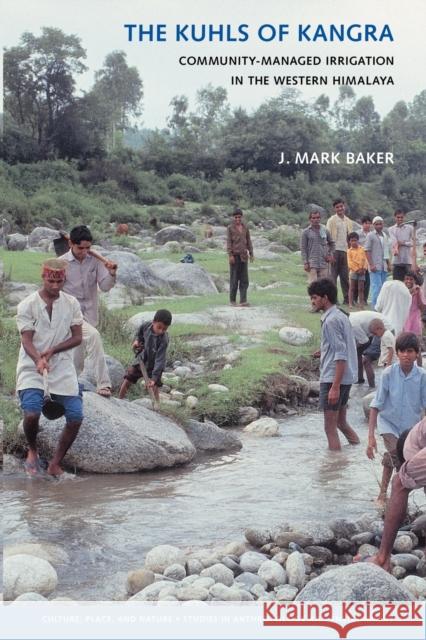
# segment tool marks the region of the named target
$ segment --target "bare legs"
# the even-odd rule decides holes
[[[62,432],[56,449],[53,457],[48,466],[47,473],[56,476],[63,473],[60,464],[66,453],[73,443],[78,433],[82,420],[67,422]],[[31,467],[35,474],[37,472],[38,456],[36,442],[39,425],[39,414],[26,413],[24,417],[23,426],[29,449],[27,456],[26,461]]]
[[[375,376],[373,366],[371,360],[367,356],[363,356],[362,360],[363,362],[365,372],[368,382],[370,388],[374,388],[375,386]]]
[[[341,445],[338,430],[340,430],[346,438],[349,444],[359,444],[360,441],[356,433],[348,423],[346,415],[347,413],[347,405],[338,410],[333,411],[328,409],[324,411],[324,428],[328,441],[328,446],[331,451],[341,451]]]

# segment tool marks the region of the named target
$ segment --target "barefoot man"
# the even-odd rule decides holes
[[[28,452],[25,464],[25,469],[29,475],[36,475],[40,470],[36,442],[44,395],[43,371],[47,369],[49,390],[53,399],[64,406],[66,423],[53,457],[48,466],[47,473],[56,477],[63,472],[59,464],[77,436],[83,418],[82,407],[82,399],[79,393],[77,376],[73,361],[72,350],[81,343],[83,318],[78,301],[73,297],[61,291],[65,281],[66,268],[67,262],[52,258],[44,263],[42,269],[42,288],[25,298],[17,307],[17,325],[21,335],[21,345],[17,367],[17,389],[24,416],[23,426],[28,445]]]
[[[378,553],[369,560],[390,572],[390,560],[391,554],[399,526],[403,523],[406,514],[409,494],[413,489],[424,488],[426,484],[426,417],[420,422],[415,425],[407,435],[403,449],[404,462],[392,481],[392,490],[386,511],[382,539]]]

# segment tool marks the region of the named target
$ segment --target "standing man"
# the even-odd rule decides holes
[[[97,384],[97,393],[105,397],[111,397],[111,382],[105,358],[101,337],[96,328],[98,321],[98,286],[103,291],[107,292],[115,285],[117,265],[113,265],[108,269],[97,259],[89,254],[93,239],[91,232],[86,225],[80,225],[73,228],[70,233],[70,250],[61,257],[68,262],[64,292],[76,297],[80,305],[84,317],[83,328],[83,340],[80,346],[74,353],[74,360],[78,375],[82,372],[86,355],[89,360],[91,368],[94,372]]]
[[[230,305],[236,306],[236,299],[238,288],[240,295],[240,306],[243,307],[249,306],[247,299],[247,290],[249,285],[248,274],[248,258],[252,263],[254,259],[253,248],[249,230],[242,220],[243,214],[241,208],[236,208],[233,214],[233,222],[228,226],[227,233],[227,250],[229,258],[230,270]]]
[[[357,434],[347,422],[347,406],[351,386],[357,379],[357,354],[354,334],[347,314],[336,306],[337,296],[337,287],[330,279],[321,279],[309,284],[308,291],[313,306],[316,310],[324,312],[321,322],[320,396],[320,407],[324,412],[324,427],[330,450],[337,451],[341,449],[340,440],[338,430],[342,432],[350,444],[359,444],[359,439]]]
[[[16,386],[24,416],[23,426],[29,449],[24,466],[29,475],[37,475],[40,471],[36,440],[39,427],[39,420],[43,405],[44,393],[43,371],[47,370],[49,389],[53,399],[64,406],[66,423],[53,457],[48,466],[47,473],[56,477],[63,473],[60,463],[77,436],[83,418],[82,407],[82,399],[79,393],[77,376],[73,361],[72,350],[81,343],[83,317],[77,300],[61,291],[65,281],[65,271],[67,263],[62,260],[52,259],[46,261],[42,267],[42,288],[26,298],[18,305],[16,318],[21,337],[21,346],[18,359]]]
[[[365,249],[366,238],[368,234],[371,230],[372,218],[368,215],[362,217],[361,222],[361,229],[358,233],[359,237],[359,244]],[[370,290],[370,274],[368,268],[365,273],[364,296],[365,301],[367,304]]]
[[[392,251],[393,279],[403,281],[407,272],[411,271],[412,261],[413,233],[413,227],[405,222],[405,213],[401,210],[396,210],[394,216],[395,224],[389,228],[389,232]]]
[[[310,226],[303,231],[301,236],[300,247],[304,268],[308,275],[308,284],[319,279],[329,277],[329,264],[333,261],[334,243],[328,230],[321,222],[321,212],[313,210],[309,214],[309,218]]]
[[[371,304],[374,309],[379,294],[383,285],[387,278],[389,269],[389,252],[388,241],[383,232],[384,223],[383,218],[379,216],[374,216],[373,223],[374,230],[368,234],[365,244],[365,249],[369,266],[371,287]]]
[[[339,277],[341,286],[344,304],[348,304],[349,280],[347,257],[347,250],[348,246],[347,239],[348,234],[353,231],[353,222],[345,214],[346,207],[343,199],[337,199],[333,202],[333,206],[335,213],[327,220],[327,228],[335,245],[334,258],[331,269],[332,277],[337,286],[337,277]]]

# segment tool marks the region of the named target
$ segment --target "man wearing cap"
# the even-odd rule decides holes
[[[334,258],[331,264],[331,275],[336,285],[339,276],[341,286],[344,304],[348,304],[349,282],[349,275],[347,257],[348,242],[347,239],[348,234],[352,232],[353,228],[353,224],[351,219],[345,215],[346,206],[343,200],[339,198],[333,202],[333,206],[335,213],[327,220],[327,229],[330,233],[332,240],[335,244]]]
[[[329,232],[321,222],[321,215],[320,211],[312,209],[309,214],[309,218],[310,226],[303,230],[301,238],[300,247],[304,268],[308,275],[308,284],[322,278],[329,277],[329,266],[333,259],[334,243]]]
[[[68,262],[64,291],[78,299],[84,316],[83,331],[83,341],[79,348],[75,350],[74,357],[75,365],[79,376],[83,369],[85,357],[88,359],[90,368],[93,372],[96,380],[97,393],[105,397],[111,397],[111,382],[105,358],[101,336],[96,328],[98,321],[98,286],[101,291],[107,292],[115,285],[117,265],[113,265],[108,269],[97,259],[89,253],[93,240],[90,230],[84,225],[79,225],[70,231],[70,250],[61,257]]]
[[[77,376],[73,360],[72,350],[81,343],[83,318],[78,301],[73,297],[63,292],[67,264],[64,260],[50,259],[43,264],[41,289],[25,298],[18,306],[16,320],[21,336],[21,344],[17,367],[17,380],[16,387],[24,415],[23,426],[29,449],[25,464],[25,469],[29,475],[36,475],[40,470],[36,442],[44,396],[43,370],[47,370],[49,391],[53,399],[64,406],[66,423],[57,447],[47,469],[48,474],[58,476],[63,472],[59,464],[77,436],[83,418],[82,407],[82,399],[79,393]]]
[[[411,270],[412,260],[413,234],[413,227],[405,222],[405,213],[401,210],[396,210],[394,216],[395,224],[389,228],[389,233],[392,250],[393,279],[403,281],[406,274]]]
[[[230,305],[236,306],[236,299],[238,288],[240,295],[240,306],[244,307],[248,306],[247,299],[247,290],[249,285],[248,274],[248,258],[252,262],[254,259],[253,248],[248,227],[242,221],[243,214],[241,209],[236,208],[233,214],[233,222],[228,226],[227,233],[227,250],[229,258],[230,270]]]
[[[364,247],[366,253],[369,266],[371,286],[371,304],[374,309],[381,289],[387,278],[389,270],[389,248],[388,241],[383,231],[383,218],[376,215],[373,219],[373,225],[374,229],[367,236]]]

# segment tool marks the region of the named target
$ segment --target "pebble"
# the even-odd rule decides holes
[[[195,409],[199,402],[197,397],[193,395],[190,395],[186,398],[185,403],[186,407],[190,409]]]
[[[261,547],[271,542],[272,538],[272,532],[268,529],[262,529],[248,528],[244,534],[248,542],[254,546]]]
[[[204,567],[200,560],[196,559],[189,559],[186,564],[186,572],[188,576],[195,574],[199,575],[203,569]]]
[[[265,580],[270,587],[276,587],[280,585],[284,585],[287,581],[287,574],[283,567],[278,563],[272,560],[265,560],[261,565],[258,570],[258,575]]]
[[[145,569],[139,569],[134,571],[129,572],[127,576],[127,582],[126,584],[127,592],[131,595],[135,594],[154,582],[155,576],[153,572],[149,570]]]
[[[276,591],[276,600],[283,601],[293,601],[298,593],[298,588],[294,586],[289,585],[285,585],[279,587]]]
[[[201,577],[209,577],[213,578],[216,583],[221,583],[226,586],[231,586],[234,581],[234,575],[231,569],[220,563],[214,565],[204,569],[201,572]]]
[[[189,586],[176,589],[176,598],[180,601],[185,601],[196,600],[203,601],[208,599],[209,593],[207,589],[193,584]]]
[[[289,555],[286,564],[286,570],[288,578],[288,583],[292,586],[299,588],[299,589],[303,587],[305,579],[305,567],[302,555],[297,550]]]
[[[393,548],[397,553],[408,553],[412,551],[413,547],[413,543],[411,537],[408,535],[400,535],[396,537],[395,542]]]
[[[164,571],[164,577],[167,577],[172,578],[179,581],[186,577],[186,572],[184,566],[180,564],[175,563],[167,567]]]
[[[250,551],[246,551],[240,558],[240,565],[241,569],[245,572],[249,572],[256,573],[263,562],[269,558],[266,555],[258,552]]]
[[[213,392],[221,393],[225,393],[229,392],[229,388],[225,386],[220,384],[213,383],[208,385],[208,389],[212,391]]]

